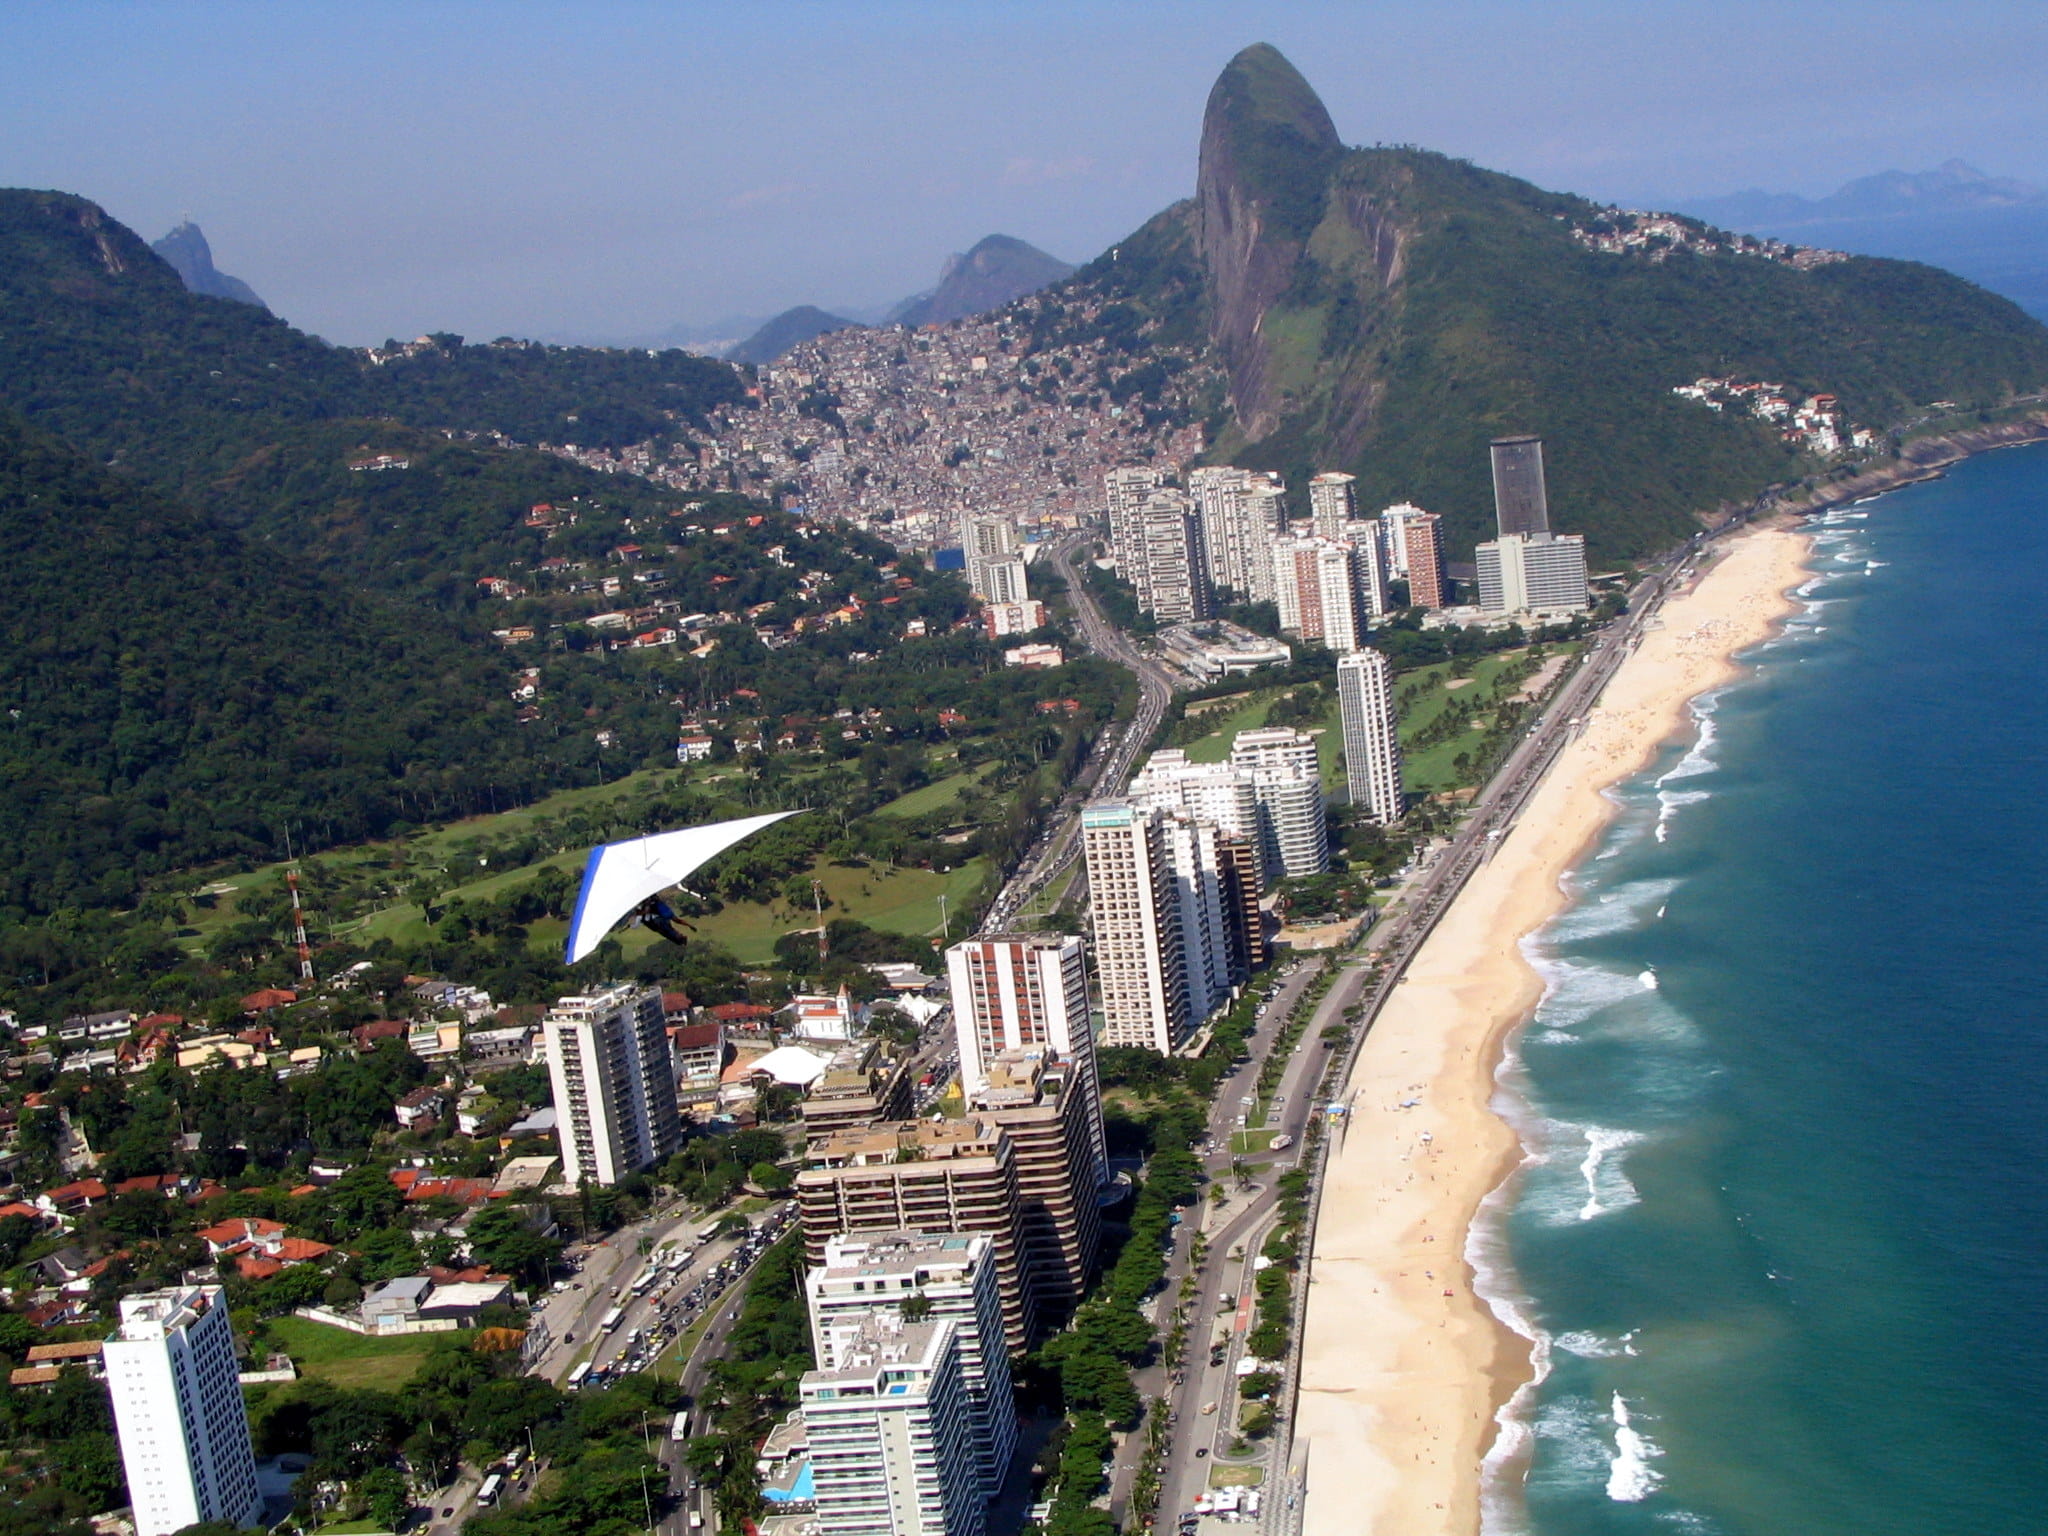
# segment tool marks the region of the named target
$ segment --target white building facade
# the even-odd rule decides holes
[[[543,1028],[565,1174],[572,1184],[586,1180],[606,1186],[673,1153],[680,1142],[681,1129],[660,989],[618,985],[597,993],[562,997],[546,1017]]]
[[[983,1498],[998,1496],[1018,1439],[1017,1414],[1003,1324],[994,1245],[986,1234],[905,1232],[845,1234],[827,1240],[823,1265],[806,1273],[805,1290],[817,1362],[820,1370],[837,1370],[857,1347],[864,1317],[878,1310],[893,1310],[900,1319],[906,1303],[915,1302],[927,1317],[952,1321]]]
[[[1535,615],[1565,615],[1585,610],[1589,594],[1583,535],[1510,534],[1476,547],[1476,561],[1481,610],[1489,613],[1506,614],[1525,612]]]
[[[893,1308],[863,1314],[837,1341],[835,1366],[806,1372],[799,1387],[815,1485],[815,1510],[820,1536],[984,1536],[985,1520],[980,1458],[971,1440],[973,1425],[953,1319],[903,1320]]]
[[[1142,1046],[1167,1055],[1179,1044],[1191,1025],[1178,899],[1160,817],[1128,800],[1104,800],[1085,805],[1082,815],[1083,858],[1088,882],[1098,987],[1103,1012],[1102,1044]]]
[[[1328,837],[1316,738],[1286,726],[1239,732],[1233,742],[1230,764],[1251,774],[1255,797],[1260,807],[1263,869],[1267,879],[1298,878],[1325,872],[1328,866]]]
[[[103,1356],[138,1536],[168,1536],[184,1526],[213,1520],[244,1527],[259,1522],[261,1503],[224,1288],[213,1285],[172,1288],[122,1299],[119,1328],[103,1345]]]
[[[1365,807],[1374,822],[1388,826],[1399,820],[1403,811],[1402,760],[1393,695],[1393,672],[1386,657],[1375,650],[1362,650],[1338,659],[1338,691],[1348,789],[1352,805]]]

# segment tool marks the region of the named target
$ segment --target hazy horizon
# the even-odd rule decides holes
[[[624,340],[805,303],[870,312],[931,285],[944,258],[997,231],[1082,263],[1193,188],[1202,104],[1219,69],[1244,44],[1271,41],[1303,71],[1349,143],[1410,142],[1590,197],[1662,205],[1754,188],[1819,197],[1856,177],[1965,159],[1990,174],[2048,183],[2048,12],[2011,3],[1768,6],[1569,1],[1541,8],[1469,1],[1408,15],[1334,5],[1170,4],[1003,6],[768,4],[745,9],[627,4],[572,11],[522,4],[406,7],[379,0],[336,12],[252,5],[11,7],[0,118],[0,181],[88,196],[150,240],[188,215],[205,230],[219,263],[303,329],[356,345],[427,330]]]

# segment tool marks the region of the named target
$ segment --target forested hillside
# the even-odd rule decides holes
[[[419,616],[343,593],[303,563],[261,549],[101,469],[14,420],[0,415],[0,564],[8,573],[0,634],[0,907],[28,913],[63,906],[126,904],[150,877],[205,859],[269,855],[287,822],[310,828],[325,842],[379,835],[398,823],[548,788],[554,772],[515,731],[500,664]]]
[[[452,335],[373,355],[329,346],[263,311],[187,292],[175,271],[136,236],[86,200],[60,193],[0,191],[0,398],[34,423],[122,471],[260,532],[277,532],[347,500],[349,449],[385,421],[446,435],[537,441],[624,444],[688,431],[712,405],[740,400],[745,383],[731,366],[683,353],[552,347],[510,342],[471,347]],[[438,462],[451,484],[495,471],[486,445],[451,441]],[[551,479],[541,494],[568,494],[603,483],[559,461],[534,455],[521,473]],[[314,442],[315,463],[299,430],[342,420],[365,424]],[[268,467],[280,455],[290,464],[282,475]]]

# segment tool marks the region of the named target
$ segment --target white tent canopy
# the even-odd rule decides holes
[[[683,880],[719,853],[769,825],[800,812],[785,811],[669,832],[597,846],[590,854],[565,945],[565,963],[573,965],[592,952],[608,932],[641,903]]]
[[[750,1072],[756,1075],[765,1074],[784,1085],[807,1087],[825,1072],[830,1063],[830,1058],[793,1045],[785,1045],[772,1050],[750,1064]]]

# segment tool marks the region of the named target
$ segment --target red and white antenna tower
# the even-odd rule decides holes
[[[298,956],[298,973],[301,981],[310,982],[315,980],[299,887],[299,874],[295,860],[287,871],[287,881],[291,896],[295,942]],[[289,834],[287,829],[288,857],[290,853]]]

